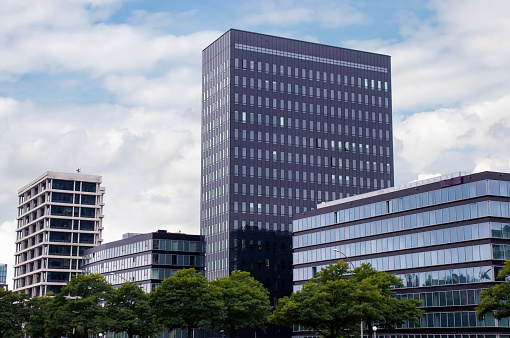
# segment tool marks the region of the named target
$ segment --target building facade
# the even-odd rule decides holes
[[[87,274],[92,273],[99,273],[105,276],[107,281],[116,287],[127,281],[134,282],[140,285],[146,292],[150,292],[153,288],[161,284],[162,280],[175,274],[181,269],[192,268],[200,272],[204,272],[205,248],[203,238],[199,235],[193,235],[178,233],[169,233],[163,229],[156,232],[143,234],[125,234],[123,239],[98,246],[88,249],[84,255],[84,261],[83,272]]]
[[[0,288],[7,290],[8,286],[7,285],[7,264],[1,264],[0,262]]]
[[[402,279],[404,287],[396,290],[398,298],[410,298],[421,299],[425,313],[417,326],[407,323],[390,332],[377,331],[377,337],[428,338],[432,337],[451,338],[463,337],[476,338],[508,338],[509,326],[508,318],[499,321],[488,315],[481,321],[476,319],[475,308],[479,300],[481,290],[499,282],[494,279],[504,262],[510,258],[510,173],[483,172],[465,175],[460,174],[441,177],[325,203],[315,210],[296,215],[293,228],[294,266],[293,272],[294,290],[298,290],[323,267],[347,256],[355,267],[366,261],[378,270],[394,274]],[[297,331],[295,337],[311,336],[306,332]]]
[[[19,190],[18,195],[19,200],[16,235],[16,247],[14,271],[14,291],[27,293],[31,297],[44,295],[51,291],[57,294],[71,277],[81,272],[83,254],[86,249],[98,245],[102,242],[103,199],[105,190],[101,185],[102,181],[101,176],[55,172],[48,171]]]
[[[201,193],[201,234],[205,236],[207,248],[206,269],[208,278],[213,279],[225,276],[235,269],[248,271],[268,288],[274,298],[290,294],[292,281],[291,231],[292,215],[315,208],[318,203],[393,186],[393,167],[390,56],[370,53],[231,29],[203,50]]]

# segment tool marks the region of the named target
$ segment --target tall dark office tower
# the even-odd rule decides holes
[[[393,186],[393,166],[390,57],[371,53],[236,30],[230,30],[203,50],[201,234],[205,236],[207,245],[206,266],[208,278],[213,279],[228,275],[231,270],[239,269],[248,271],[269,289],[273,298],[290,294],[292,287],[291,225],[293,215],[314,208],[320,203]]]

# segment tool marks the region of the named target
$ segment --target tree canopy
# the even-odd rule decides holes
[[[58,318],[62,316],[68,316],[69,324],[73,332],[73,336],[82,337],[89,337],[89,334],[95,334],[107,331],[111,325],[111,321],[104,306],[107,301],[113,296],[113,288],[105,279],[101,274],[83,275],[73,276],[66,286],[62,288],[61,293],[55,297],[62,303],[55,315]]]
[[[149,296],[140,286],[135,283],[129,282],[124,282],[122,286],[114,290],[113,295],[107,304],[108,316],[112,321],[111,330],[118,333],[126,332],[129,338],[131,338],[136,335],[143,337],[150,337],[155,336],[163,331],[163,327],[153,322],[154,317],[151,309],[149,305]]]
[[[225,315],[223,306],[222,295],[218,287],[211,285],[203,275],[191,268],[192,269],[179,270],[176,275],[163,280],[162,285],[156,288],[150,295],[150,303],[156,316],[157,322],[170,330],[178,328],[183,329],[187,329],[188,338],[192,338],[192,328],[204,329],[210,327],[214,327],[214,323],[223,319]]]
[[[286,326],[299,325],[324,337],[332,338],[355,334],[359,331],[361,320],[367,325],[370,335],[374,324],[381,328],[389,328],[406,320],[413,322],[419,321],[423,311],[418,309],[420,301],[412,299],[397,300],[394,296],[393,288],[402,286],[401,280],[392,275],[373,269],[370,264],[365,263],[351,271],[347,263],[340,261],[323,269],[309,283],[305,284],[301,290],[279,300],[278,305],[269,320],[273,323]]]
[[[23,324],[28,317],[29,313],[27,308],[26,301],[28,299],[28,295],[24,294],[20,294],[0,288],[0,338],[5,337],[22,337],[23,331]]]
[[[505,318],[510,316],[510,284],[508,280],[481,291],[481,295],[479,303],[476,309],[477,316],[479,320],[482,320],[485,314],[490,313],[497,319]],[[506,280],[507,277],[510,277],[510,261],[506,261],[503,267],[498,274],[497,278],[501,280]]]
[[[247,327],[258,327],[263,328],[270,314],[271,308],[269,298],[269,292],[264,288],[262,284],[251,277],[249,272],[236,270],[232,272],[230,276],[225,277],[212,281],[212,285],[218,288],[221,292],[225,316],[219,320],[214,322],[215,328],[229,330],[232,338],[238,338],[239,329]]]

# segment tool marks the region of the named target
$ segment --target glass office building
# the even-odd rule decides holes
[[[1,264],[0,262],[0,288],[7,290],[7,284],[6,280],[7,276],[7,264]]]
[[[102,181],[101,176],[48,171],[18,191],[19,200],[16,235],[16,247],[14,271],[14,291],[27,293],[31,297],[44,295],[48,292],[58,293],[71,277],[81,272],[83,252],[88,248],[98,245],[102,242],[103,199],[105,190],[101,185]]]
[[[127,234],[120,240],[104,244],[87,250],[84,255],[83,273],[99,273],[105,276],[106,280],[116,287],[127,281],[134,282],[140,285],[146,292],[150,292],[153,288],[161,284],[162,279],[175,275],[179,269],[192,268],[203,273],[205,250],[205,245],[201,236],[178,233],[169,233],[163,229],[156,232],[141,234]]]
[[[315,208],[320,203],[393,186],[393,167],[390,56],[370,53],[231,29],[203,50],[202,81],[201,234],[206,237],[206,270],[208,278],[213,279],[225,276],[235,269],[248,271],[269,289],[273,298],[290,295],[292,286],[292,269],[291,229],[292,215]]]
[[[475,174],[457,174],[413,183],[397,188],[391,188],[321,204],[318,209],[296,215],[293,227],[294,266],[293,271],[294,290],[298,290],[323,267],[347,256],[355,266],[369,261],[376,269],[394,274],[402,279],[404,287],[396,290],[397,297],[422,299],[425,312],[419,324],[415,325],[407,323],[390,332],[377,331],[377,337],[436,338],[509,338],[509,318],[497,321],[489,314],[482,320],[477,320],[475,310],[482,289],[499,282],[494,279],[504,262],[510,258],[510,173],[483,172]],[[296,337],[309,336],[306,332],[295,332]]]

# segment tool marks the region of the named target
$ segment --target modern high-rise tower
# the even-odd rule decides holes
[[[237,269],[248,271],[269,289],[273,298],[290,294],[292,287],[291,225],[293,215],[315,208],[320,203],[393,186],[393,164],[390,56],[383,55],[231,29],[203,50],[201,194],[201,234],[205,236],[207,245],[206,263],[207,275],[210,279],[222,277]]]
[[[102,176],[54,172],[48,171],[19,190],[18,195],[19,200],[16,235],[16,247],[14,271],[14,291],[24,292],[32,296],[41,296],[51,291],[58,293],[61,289],[72,276],[81,273],[83,254],[86,249],[101,244],[102,240],[103,198],[105,190],[101,186]]]

